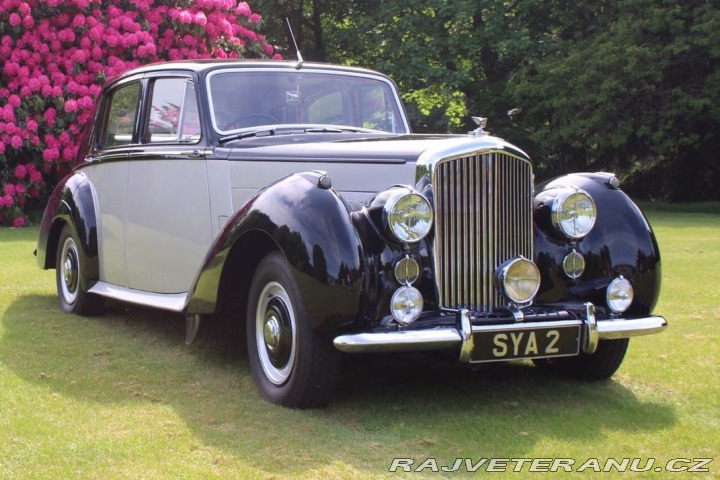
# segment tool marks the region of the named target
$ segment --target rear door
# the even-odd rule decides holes
[[[88,176],[93,187],[97,207],[98,229],[99,276],[101,281],[120,286],[127,286],[127,276],[125,260],[125,226],[127,218],[128,157],[138,141],[137,128],[142,101],[142,81],[140,75],[128,79],[117,85],[106,95],[101,106],[97,134],[93,139],[83,172]]]

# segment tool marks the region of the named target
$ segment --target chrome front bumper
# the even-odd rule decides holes
[[[585,306],[585,314],[583,319],[548,322],[519,323],[508,325],[471,325],[469,312],[463,309],[458,312],[457,326],[453,327],[448,326],[419,330],[401,330],[390,332],[374,332],[340,335],[334,339],[334,345],[338,350],[349,353],[370,353],[416,351],[449,349],[460,347],[460,361],[468,363],[473,347],[473,333],[486,331],[521,330],[542,327],[552,327],[580,325],[582,333],[581,343],[582,351],[589,354],[594,353],[599,340],[626,338],[659,333],[667,327],[667,321],[661,316],[650,316],[641,318],[596,320],[594,306],[588,302]]]

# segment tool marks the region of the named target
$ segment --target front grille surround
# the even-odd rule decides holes
[[[435,205],[435,234],[433,250],[440,308],[455,310],[465,308],[475,312],[489,313],[508,304],[495,287],[494,278],[496,269],[507,260],[521,256],[533,260],[533,181],[532,166],[528,160],[502,151],[492,151],[441,159],[434,166],[432,176],[433,193]]]

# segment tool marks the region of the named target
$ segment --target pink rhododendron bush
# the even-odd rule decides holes
[[[76,138],[82,125],[88,123],[95,98],[106,81],[138,65],[164,60],[239,57],[271,57],[275,49],[257,31],[261,19],[246,3],[226,0],[0,0],[0,225],[25,226],[26,202],[38,204],[44,195],[68,170],[77,153]]]

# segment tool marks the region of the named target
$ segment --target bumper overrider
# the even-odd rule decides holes
[[[668,325],[662,316],[649,316],[637,318],[618,318],[596,319],[596,309],[592,303],[585,303],[581,313],[549,321],[520,321],[509,324],[479,324],[473,322],[472,313],[464,308],[456,312],[455,325],[442,325],[420,329],[400,329],[393,331],[364,332],[340,335],[333,340],[337,350],[348,353],[378,353],[459,349],[459,361],[464,362],[482,362],[511,360],[523,358],[541,358],[576,355],[580,353],[591,354],[595,352],[599,341],[654,334],[663,331]],[[561,340],[561,334],[570,340]]]

